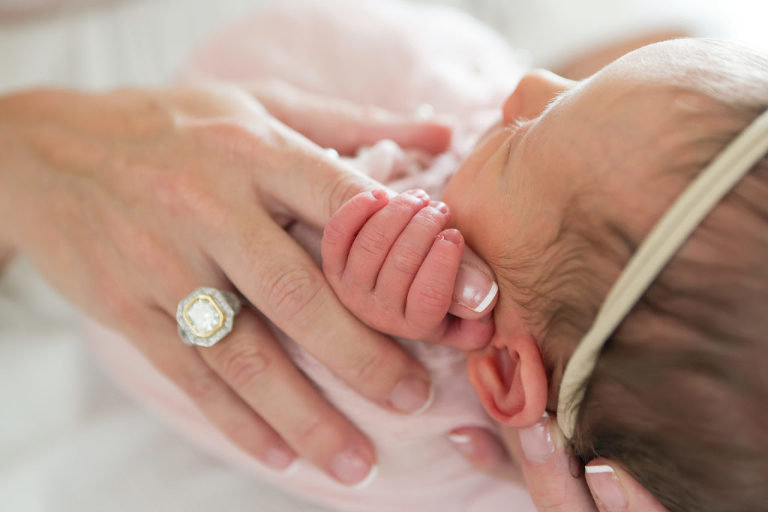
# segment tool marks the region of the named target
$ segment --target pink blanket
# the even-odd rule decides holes
[[[182,75],[185,80],[216,78],[239,81],[276,77],[304,89],[409,113],[425,102],[433,105],[438,113],[453,115],[459,122],[451,150],[432,159],[415,152],[404,152],[388,140],[360,152],[351,162],[399,191],[418,184],[438,198],[445,182],[498,109],[504,97],[512,90],[522,71],[510,49],[490,30],[458,12],[442,8],[412,6],[393,1],[321,1],[276,2],[211,39],[195,56]],[[377,479],[364,489],[347,489],[304,462],[294,474],[282,475],[266,469],[226,441],[173,385],[160,375],[120,336],[95,325],[89,325],[93,349],[117,380],[129,391],[205,449],[282,488],[331,507],[355,511],[504,511],[527,512],[534,510],[524,488],[487,477],[472,469],[447,441],[446,433],[462,425],[491,426],[466,378],[463,356],[455,350],[411,342],[403,342],[430,370],[437,394],[433,406],[420,416],[403,416],[386,411],[360,397],[282,334],[278,337],[301,369],[323,390],[327,398],[369,435],[377,450],[380,470]],[[319,233],[299,224],[291,233],[318,259]]]

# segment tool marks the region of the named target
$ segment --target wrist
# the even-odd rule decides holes
[[[0,161],[0,271],[10,258],[13,246],[12,240],[12,220],[16,216],[12,213],[15,209],[14,191],[15,185],[12,173],[17,172],[17,165],[14,157],[16,141],[16,136],[12,128],[13,122],[10,115],[9,101],[12,101],[12,96],[0,96],[0,154],[4,155]]]
[[[35,107],[39,95],[49,93],[37,91],[24,91],[0,96],[0,176],[0,263],[9,259],[11,253],[19,249],[21,244],[20,237],[26,230],[22,225],[35,209],[42,207],[35,199],[42,180],[38,175],[44,158],[36,158],[33,149],[35,145],[30,136],[34,130],[45,130],[45,122],[41,109]],[[33,185],[38,181],[38,187]]]

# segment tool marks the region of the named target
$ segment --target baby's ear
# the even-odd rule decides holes
[[[523,428],[534,425],[542,416],[545,411],[547,400],[547,378],[539,348],[534,338],[529,335],[517,335],[512,339],[500,340],[497,335],[494,342],[484,349],[468,355],[467,367],[469,378],[487,412],[496,420],[508,427]]]

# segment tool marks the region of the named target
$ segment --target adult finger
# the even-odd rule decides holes
[[[669,512],[651,493],[644,488],[619,465],[607,459],[600,458],[592,461],[585,468],[587,482],[600,512]]]
[[[201,357],[194,348],[185,346],[179,338],[174,321],[164,312],[155,311],[148,314],[144,320],[141,331],[135,338],[145,341],[138,347],[153,365],[187,395],[212,424],[216,427],[237,446],[261,460],[266,465],[277,470],[285,470],[296,459],[296,454],[275,430],[270,426],[225,383]]]
[[[550,416],[545,414],[535,426],[518,430],[502,429],[502,435],[513,453],[519,453],[521,466],[531,497],[539,512],[595,512],[597,509],[576,460],[567,450],[567,443],[557,425]]]
[[[250,227],[249,231],[239,234],[234,229],[213,245],[213,257],[242,293],[266,316],[284,332],[359,393],[373,401],[401,412],[413,412],[422,408],[431,398],[431,387],[428,372],[391,339],[366,327],[342,305],[313,261],[281,228],[265,222],[254,222],[251,216],[232,225]]]
[[[343,484],[352,485],[361,483],[374,470],[376,460],[373,448],[365,436],[327,402],[299,370],[277,343],[268,328],[255,312],[246,309],[236,318],[235,327],[225,340],[209,348],[200,348],[201,356],[243,400],[280,434],[301,457],[310,461]]]
[[[493,273],[488,264],[477,255],[469,246],[465,246],[454,286],[453,300],[449,312],[458,317],[469,319],[478,319],[488,314],[494,307],[498,298],[498,286]]]
[[[360,105],[344,100],[301,90],[283,82],[270,82],[245,86],[273,116],[321,146],[332,148],[343,154],[352,154],[360,147],[372,145],[381,139],[390,139],[402,147],[422,149],[431,153],[438,153],[446,150],[450,144],[452,129],[446,122],[433,118],[427,107],[412,115],[403,115],[372,106]]]
[[[515,464],[507,449],[497,435],[482,427],[461,427],[451,431],[447,437],[457,451],[465,457],[475,468],[484,473],[499,478],[518,482],[522,482],[522,474],[519,466]]]

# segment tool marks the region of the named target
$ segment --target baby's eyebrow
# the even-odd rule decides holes
[[[539,117],[546,115],[558,102],[570,92],[574,88],[570,88],[561,91],[554,95],[549,101],[546,106],[542,111]]]

